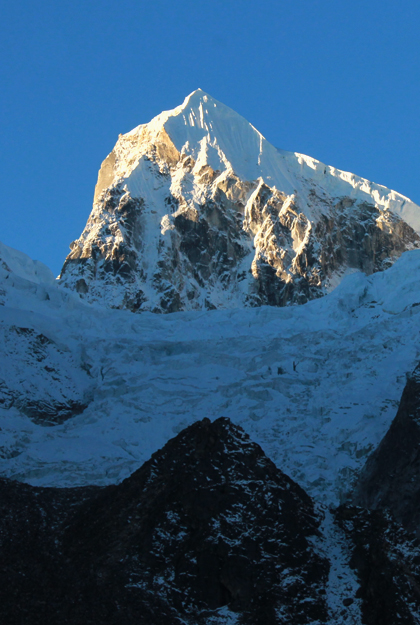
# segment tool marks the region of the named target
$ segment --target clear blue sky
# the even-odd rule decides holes
[[[258,0],[170,0],[18,0],[2,2],[0,48],[1,172],[2,176],[0,240],[44,262],[58,274],[72,240],[79,236],[89,216],[98,169],[120,134],[183,102],[184,97],[198,86],[243,115],[277,147],[307,154],[329,164],[393,188],[420,204],[420,115],[420,2],[416,0]]]

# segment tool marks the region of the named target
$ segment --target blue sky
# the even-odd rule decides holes
[[[420,204],[420,117],[420,3],[416,0],[363,0],[259,0],[190,1],[145,0],[16,0],[9,4],[3,0],[0,78],[0,162],[3,175],[0,240],[49,265],[58,274],[72,240],[79,236],[90,213],[97,171],[120,134],[179,104],[198,86],[243,115],[277,147],[306,154],[394,189]]]

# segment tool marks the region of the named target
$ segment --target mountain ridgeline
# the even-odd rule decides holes
[[[277,150],[245,119],[198,89],[187,97],[182,105],[119,137],[116,146],[103,163],[98,176],[92,213],[80,238],[72,243],[60,276],[63,285],[76,291],[89,301],[105,301],[109,306],[133,311],[172,312],[191,310],[297,304],[322,296],[336,286],[345,274],[358,269],[370,274],[387,268],[406,250],[419,247],[420,212],[414,203],[394,191],[326,165],[304,155]]]

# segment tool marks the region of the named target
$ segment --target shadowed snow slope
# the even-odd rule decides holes
[[[119,137],[115,147],[103,163],[98,177],[92,213],[80,238],[73,242],[61,274],[61,282],[88,300],[134,311],[166,312],[301,303],[321,296],[335,287],[346,273],[359,269],[368,274],[388,268],[403,251],[419,246],[420,208],[402,195],[352,174],[335,169],[307,156],[276,149],[244,118],[199,89],[186,98],[182,105]]]
[[[1,474],[37,485],[115,484],[133,472],[174,434],[203,416],[212,420],[224,415],[244,427],[278,466],[313,495],[325,501],[338,502],[373,449],[378,445],[395,415],[407,375],[419,361],[419,296],[420,250],[406,253],[388,270],[368,277],[359,272],[347,277],[330,295],[304,305],[292,307],[180,312],[167,315],[146,314],[138,315],[87,303],[76,294],[53,283],[38,284],[5,270],[1,275],[0,326],[10,347],[1,355],[0,464]],[[51,423],[50,416],[56,402],[62,411],[59,423]],[[35,358],[31,341],[39,341],[43,350]],[[28,401],[37,401],[38,413],[32,413]],[[31,388],[22,381],[37,380]],[[81,414],[70,414],[73,407]]]
[[[45,265],[39,261],[33,260],[25,254],[7,246],[0,242],[0,256],[1,262],[0,269],[3,273],[3,276],[7,276],[7,273],[13,273],[14,276],[18,276],[36,283],[52,283],[55,279],[51,270]]]

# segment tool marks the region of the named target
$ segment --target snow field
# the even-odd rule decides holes
[[[9,388],[19,389],[20,375],[36,381],[38,396],[54,397],[54,383],[63,394],[72,378],[75,396],[89,403],[84,412],[55,427],[38,426],[14,407],[1,410],[1,474],[36,485],[66,486],[91,483],[106,484],[123,480],[177,432],[199,418],[226,416],[242,426],[276,464],[321,502],[338,503],[346,494],[357,472],[384,435],[394,417],[407,376],[420,358],[419,330],[420,298],[419,284],[420,252],[415,251],[404,254],[389,271],[368,277],[360,273],[349,276],[329,296],[297,307],[178,313],[170,315],[134,314],[87,304],[75,294],[53,284],[38,285],[10,273],[3,279],[4,305],[0,307],[0,323],[5,333],[13,326],[29,328],[53,341],[52,351],[42,363],[23,357],[18,345],[0,361],[2,377]],[[55,382],[44,375],[48,358],[59,376]],[[27,368],[22,372],[22,360]]]

